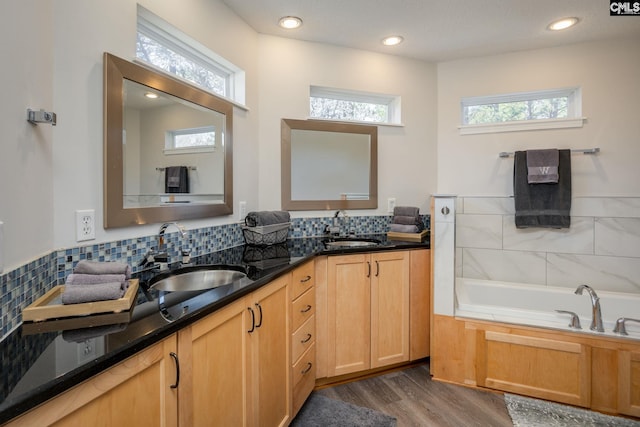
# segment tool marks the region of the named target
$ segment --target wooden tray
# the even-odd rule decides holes
[[[101,313],[115,313],[130,310],[137,294],[139,279],[130,279],[130,284],[124,296],[120,299],[76,304],[62,304],[61,299],[61,295],[66,285],[59,285],[55,287],[48,292],[22,311],[22,318],[24,322],[37,322],[51,319],[55,319],[78,316],[83,316]]]
[[[414,242],[421,242],[429,235],[429,230],[424,230],[419,233],[412,233],[390,232],[392,231],[387,232],[387,238],[391,240],[396,240]]]

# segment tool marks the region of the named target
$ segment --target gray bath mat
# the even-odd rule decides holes
[[[317,393],[312,393],[302,408],[292,422],[290,426],[297,427],[359,427],[363,426],[368,427],[396,427],[396,419],[388,415],[368,408],[361,407],[345,402],[325,397]]]
[[[640,427],[640,422],[624,418],[606,415],[591,411],[546,401],[509,394],[505,393],[504,397],[507,408],[515,427]]]

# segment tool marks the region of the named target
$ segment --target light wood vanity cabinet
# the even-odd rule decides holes
[[[621,413],[632,416],[640,417],[640,351],[633,351],[625,350],[618,352],[618,408]]]
[[[338,256],[329,256],[327,262],[327,340],[326,344],[327,364],[327,376],[331,377],[376,368],[409,360],[409,270],[410,260],[408,251],[390,251]]]
[[[176,380],[176,364],[171,354],[177,353],[177,343],[175,334],[99,374],[6,424],[11,427],[26,426],[81,426],[93,424],[100,420],[99,425],[110,426],[138,425],[143,426],[147,425],[173,427],[178,425],[178,388],[170,388]]]
[[[288,424],[291,418],[290,405],[289,339],[286,333],[289,323],[289,286],[291,275],[287,274],[211,315],[178,332],[178,344],[182,370],[186,372],[179,388],[180,425],[197,427],[226,425],[243,426],[279,426]]]
[[[316,372],[316,355],[315,351],[316,333],[315,271],[314,261],[310,261],[295,269],[292,274],[291,297],[291,353],[293,393],[292,400],[292,417],[298,412],[313,389],[315,384]]]

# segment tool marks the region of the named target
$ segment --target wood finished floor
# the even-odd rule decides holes
[[[494,427],[514,427],[507,411],[502,394],[477,390],[431,380],[427,363],[399,371],[315,391],[325,396],[369,408],[397,417],[397,427],[425,426],[425,427],[467,427],[471,426]]]

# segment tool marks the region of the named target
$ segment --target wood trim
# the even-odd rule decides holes
[[[431,283],[430,279],[431,273],[431,258],[430,250],[411,250],[410,255],[410,324],[409,329],[410,337],[409,341],[410,343],[409,360],[415,360],[430,356],[431,311]]]
[[[569,342],[539,338],[489,331],[485,331],[485,339],[489,341],[494,341],[525,346],[575,353],[580,353],[584,350],[581,344]]]
[[[328,315],[327,274],[327,256],[316,257],[315,264],[315,291],[316,313],[316,378],[324,378],[328,376]]]

